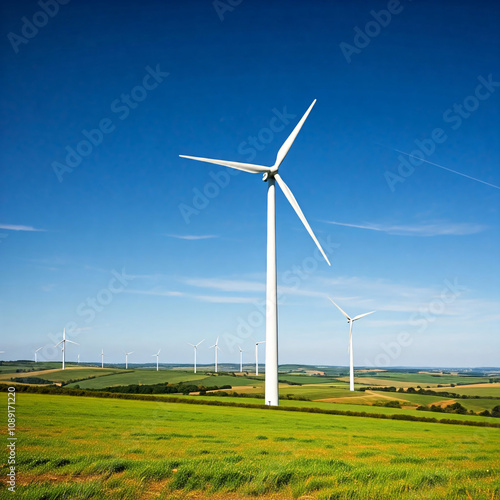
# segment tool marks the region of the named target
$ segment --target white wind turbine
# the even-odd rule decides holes
[[[329,265],[331,264],[314,234],[296,200],[292,193],[279,174],[278,170],[316,101],[315,99],[278,152],[275,164],[271,167],[237,162],[180,155],[181,157],[224,166],[251,173],[263,173],[263,181],[268,182],[267,207],[267,267],[266,290],[266,341],[265,400],[269,405],[277,406],[279,401],[278,386],[278,343],[276,253],[275,195],[275,181],[276,181],[307,230]]]
[[[126,367],[124,368],[128,369],[128,355],[132,354],[133,352],[133,351],[131,352],[125,352],[126,358]]]
[[[80,354],[78,354],[77,357],[77,362],[79,365],[80,361]]]
[[[65,346],[66,342],[73,343],[71,344],[79,345],[79,344],[70,340],[66,339],[65,331],[65,327],[63,330],[63,339],[54,346],[55,347],[56,347],[61,344],[62,344],[62,368],[64,371],[65,367]]]
[[[39,351],[44,347],[41,347],[39,348],[34,351],[35,357],[35,363],[37,363],[37,355],[38,351]]]
[[[104,355],[103,350],[102,348],[101,357],[101,368],[105,367],[103,365]]]
[[[195,345],[188,343],[188,345],[191,345],[194,349],[194,372],[196,375],[197,371],[197,350],[198,346],[206,339],[204,339]]]
[[[221,350],[218,344],[219,337],[217,337],[216,343],[208,348],[214,348],[215,356],[215,373],[219,372],[218,371],[218,362],[217,351],[220,350]]]
[[[161,350],[160,348],[159,351],[155,354],[151,355],[154,356],[156,356],[157,360],[156,361],[156,371],[160,370],[159,369],[158,365],[159,355],[159,354]]]
[[[256,341],[255,346],[255,350],[256,368],[256,377],[259,373],[258,372],[258,345],[262,343],[264,343],[267,341]],[[267,374],[267,370],[266,368],[266,372]],[[267,369],[267,366],[266,367]]]
[[[242,353],[244,352],[240,346],[238,346],[240,354],[240,373],[242,373]]]
[[[352,335],[353,322],[363,317],[373,313],[373,311],[359,315],[353,318],[351,318],[331,299],[329,299],[341,312],[346,318],[348,323],[350,324],[349,342],[348,351],[350,354],[350,391],[354,391],[354,380],[353,359]]]

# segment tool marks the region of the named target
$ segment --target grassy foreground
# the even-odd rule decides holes
[[[255,409],[205,406],[127,400],[86,398],[19,393],[17,399],[17,488],[15,497],[27,499],[76,499],[199,498],[212,495],[215,499],[250,497],[344,499],[495,499],[500,498],[500,430],[415,422],[389,421],[355,417],[279,412]],[[13,497],[5,488],[6,468],[3,464],[0,498]]]

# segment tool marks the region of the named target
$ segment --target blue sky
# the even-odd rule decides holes
[[[160,362],[191,363],[193,350],[186,343],[207,339],[197,352],[200,364],[214,360],[208,348],[220,335],[220,362],[239,362],[238,344],[245,348],[245,361],[253,361],[253,339],[265,338],[262,305],[265,299],[266,187],[259,176],[178,158],[181,154],[273,165],[279,148],[313,100],[318,100],[280,170],[333,263],[328,267],[282,193],[277,193],[277,221],[280,363],[347,365],[348,324],[326,297],[330,296],[350,315],[378,311],[354,324],[355,365],[460,366],[498,366],[499,342],[499,122],[500,82],[498,26],[500,7],[492,2],[296,2],[186,2],[134,1],[117,5],[100,2],[8,2],[2,4],[0,163],[2,167],[0,227],[2,359],[29,359],[40,346],[39,359],[60,359],[60,353],[52,348],[66,326],[69,337],[81,345],[68,347],[68,360],[97,361],[103,348],[106,362],[124,362],[124,351],[134,351],[129,362],[154,362],[152,355],[161,347]]]

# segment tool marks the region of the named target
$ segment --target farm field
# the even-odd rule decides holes
[[[313,408],[318,408],[324,410],[334,410],[358,412],[363,412],[375,414],[396,415],[412,415],[418,417],[424,417],[440,419],[467,420],[478,422],[500,423],[498,418],[469,415],[425,412],[407,408],[402,409],[379,406],[365,405],[355,405],[347,403],[333,403],[318,401],[306,401],[288,400],[282,398],[280,401],[280,406]],[[202,399],[210,402],[215,401],[245,404],[246,403],[258,405],[264,404],[264,398],[219,397],[215,396],[189,396],[175,395],[176,398],[189,399]],[[496,400],[495,406],[499,403]]]
[[[43,498],[100,499],[145,498],[200,498],[211,495],[215,498],[287,498],[390,499],[395,498],[492,500],[500,496],[500,429],[398,421],[386,421],[367,418],[282,412],[267,410],[178,404],[19,393],[17,397],[18,419],[18,461],[16,498],[38,500]],[[5,470],[3,470],[0,496],[5,498]]]
[[[199,373],[198,374],[165,370],[160,371],[140,370],[129,370],[126,372],[122,372],[111,376],[101,377],[69,384],[68,387],[73,387],[77,384],[80,388],[91,389],[100,389],[107,387],[121,385],[171,383],[176,383],[184,381],[192,381],[198,383],[207,376]]]
[[[489,383],[487,377],[475,377],[460,375],[379,371],[374,378],[372,372],[360,372],[370,376],[360,376],[355,379],[367,383],[373,388],[365,391],[356,390],[352,392],[348,390],[348,383],[332,377],[309,375],[297,373],[280,375],[279,379],[290,383],[280,383],[280,397],[284,405],[338,409],[376,413],[407,413],[426,417],[448,418],[441,413],[415,411],[418,406],[428,406],[432,404],[443,406],[458,403],[467,410],[477,414],[486,410],[491,412],[500,402],[500,383]],[[11,377],[38,377],[57,383],[64,383],[68,388],[99,389],[114,386],[187,383],[207,387],[230,385],[233,389],[225,389],[228,393],[235,392],[251,397],[255,393],[255,399],[230,398],[237,402],[245,401],[259,404],[263,404],[264,376],[250,377],[220,373],[216,375],[210,372],[199,371],[196,375],[191,371],[171,370],[131,369],[126,371],[122,369],[71,366],[62,372],[61,368],[19,373],[0,373],[0,380],[9,381]],[[380,391],[376,390],[377,385],[399,387],[428,387],[429,377],[437,382],[431,387],[434,392],[444,391],[467,395],[469,399],[453,398],[446,396]],[[391,402],[400,404],[404,409],[383,407]],[[24,369],[34,368],[35,364],[23,363]],[[366,385],[356,383],[356,389],[367,387]],[[442,378],[454,385],[444,385]],[[459,385],[477,381],[481,382],[469,385]],[[15,370],[18,365],[11,365],[10,369]],[[438,381],[444,387],[436,387]],[[223,401],[230,401],[226,398],[217,398]],[[470,417],[483,419],[488,417]]]

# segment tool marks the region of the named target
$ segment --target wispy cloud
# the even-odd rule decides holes
[[[124,290],[123,293],[154,296],[165,297],[180,297],[189,298],[203,302],[216,303],[255,303],[258,298],[252,297],[220,296],[212,295],[201,295],[168,290],[161,290],[157,289],[149,290],[143,290],[132,289],[128,290]]]
[[[245,297],[223,296],[213,296],[195,295],[191,295],[191,297],[199,300],[204,302],[217,303],[249,303],[254,304],[258,299],[254,297]]]
[[[142,295],[163,296],[168,297],[181,296],[185,296],[186,294],[178,291],[164,290],[155,289],[151,290],[124,289],[122,293],[135,294]]]
[[[206,288],[226,292],[261,292],[265,291],[265,282],[258,282],[243,280],[235,280],[215,278],[185,278],[181,281],[188,285],[201,288]]]
[[[333,221],[324,221],[330,224],[342,226],[375,231],[382,232],[393,235],[426,237],[447,235],[458,236],[475,234],[484,231],[488,227],[484,225],[469,223],[452,223],[440,222],[410,225],[389,225],[369,223],[356,224]]]
[[[4,224],[0,224],[0,229],[16,231],[40,232],[42,232],[46,231],[45,229],[41,229],[35,228],[31,226],[18,225]]]
[[[441,165],[424,159],[402,151],[397,149],[392,149],[397,152],[424,162],[450,172],[464,177],[469,179],[489,186],[500,190],[500,187],[477,178],[468,175]]]
[[[204,235],[182,235],[170,234],[166,234],[166,236],[177,239],[186,240],[192,240],[190,241],[199,240],[210,239],[220,237],[217,235],[210,235],[212,234]]]

